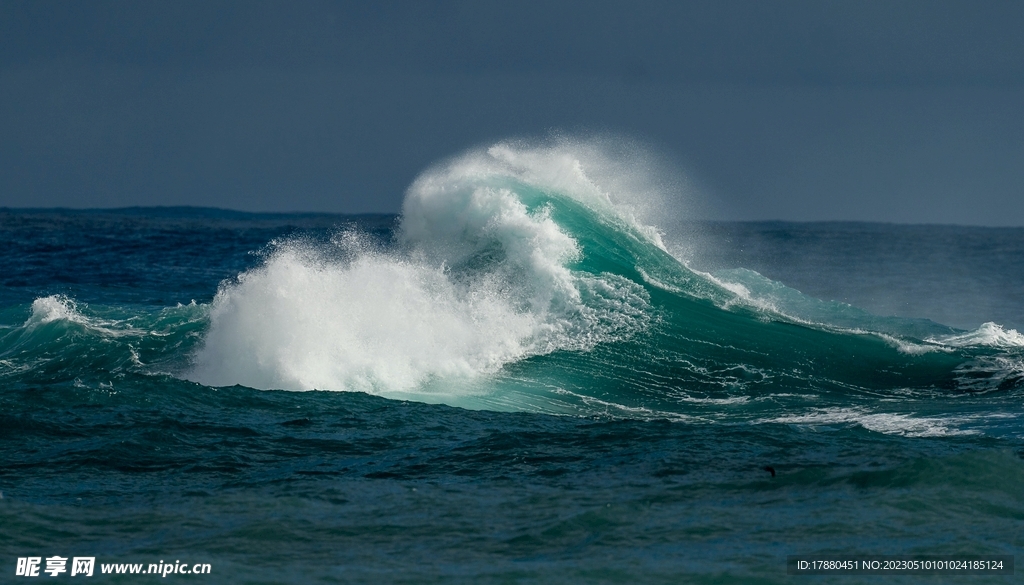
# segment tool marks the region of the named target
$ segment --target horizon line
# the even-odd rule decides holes
[[[69,207],[65,206],[31,207],[0,206],[0,213],[46,213],[127,214],[133,212],[160,211],[172,215],[177,211],[185,216],[191,215],[220,214],[242,216],[286,216],[290,217],[337,216],[353,217],[386,216],[400,217],[402,212],[377,211],[355,212],[297,210],[283,211],[254,211],[212,206],[182,205],[135,205],[114,207]],[[965,224],[936,222],[908,222],[877,220],[847,219],[750,219],[695,218],[680,220],[684,223],[737,223],[760,224],[861,224],[911,226],[962,227],[998,229],[1023,229],[1024,225]]]

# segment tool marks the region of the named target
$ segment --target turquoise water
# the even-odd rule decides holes
[[[98,563],[211,563],[211,575],[171,577],[206,582],[786,582],[787,554],[1013,554],[1024,545],[1024,407],[1024,337],[1015,331],[1024,285],[1019,267],[982,259],[1021,258],[1024,230],[843,224],[691,224],[692,233],[664,233],[655,228],[666,204],[594,178],[592,159],[498,145],[430,169],[410,187],[401,216],[264,215],[197,209],[0,211],[0,564],[12,580],[18,556],[96,556]],[[797,291],[796,285],[900,306],[899,316]],[[967,258],[989,285],[986,290],[956,288],[952,266]],[[914,266],[898,273],[862,269],[901,262]],[[923,281],[932,283],[928,302],[910,299]],[[96,575],[112,582],[155,578]],[[924,318],[956,313],[951,325]],[[995,307],[995,321],[980,317],[981,307]]]

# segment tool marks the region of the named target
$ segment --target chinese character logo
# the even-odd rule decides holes
[[[67,572],[68,558],[55,555],[45,559],[45,569],[42,569],[42,557],[18,557],[15,576],[34,577],[40,576],[40,570],[54,577]],[[71,565],[70,576],[83,575],[89,577],[93,576],[95,565],[95,557],[73,557]]]
[[[75,576],[79,574],[83,574],[86,576],[93,576],[95,561],[95,557],[74,557],[73,559],[71,571],[71,576]]]
[[[66,564],[68,559],[65,557],[54,556],[46,559],[46,567],[45,572],[50,573],[50,577],[55,577],[60,573],[66,572]]]
[[[39,575],[41,557],[19,557],[17,561],[16,572],[16,576],[34,577]]]

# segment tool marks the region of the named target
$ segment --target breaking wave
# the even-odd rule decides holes
[[[819,301],[746,269],[700,273],[669,253],[664,234],[650,220],[665,210],[667,197],[649,186],[654,183],[595,144],[564,141],[542,146],[506,142],[471,151],[429,169],[409,187],[393,243],[374,245],[356,231],[340,231],[326,244],[297,239],[275,242],[264,263],[222,286],[209,308],[209,329],[187,377],[204,384],[299,390],[354,390],[390,396],[423,395],[426,399],[458,403],[457,396],[479,395],[485,407],[560,409],[567,396],[596,398],[594,387],[624,409],[679,399],[723,399],[714,393],[735,390],[929,388],[977,390],[1004,387],[1021,364],[1022,335],[989,323],[974,332],[960,331],[928,321],[879,317],[841,303]]]

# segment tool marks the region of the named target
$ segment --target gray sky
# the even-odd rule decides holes
[[[512,136],[543,136],[552,131],[617,133],[644,141],[692,177],[705,203],[701,215],[721,219],[858,220],[1024,226],[1024,2],[714,1],[710,2],[428,2],[61,2],[0,0],[0,207],[176,205],[206,205],[258,211],[398,211],[406,185],[430,163],[475,145]]]

